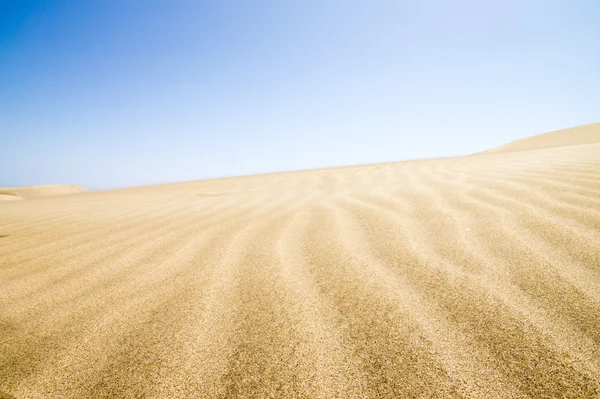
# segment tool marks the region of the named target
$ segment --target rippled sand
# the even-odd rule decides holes
[[[430,398],[600,398],[600,143],[559,140],[559,146],[503,149],[461,158],[381,164],[203,181],[0,203],[0,398]]]

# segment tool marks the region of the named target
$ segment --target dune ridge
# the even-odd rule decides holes
[[[464,157],[358,166],[143,187],[4,203],[0,209],[0,355],[0,397],[23,398],[139,397],[156,398],[600,398],[600,139],[593,141],[597,127],[583,127],[582,135],[555,133],[537,136],[485,153]]]
[[[591,144],[600,142],[600,123],[595,123],[572,128],[559,130],[529,137],[509,143],[497,148],[486,151],[483,153],[497,153],[518,151],[537,150],[558,147],[580,145]]]
[[[85,191],[82,187],[75,185],[64,184],[62,185],[47,185],[23,187],[0,187],[0,202],[48,197],[80,193]]]

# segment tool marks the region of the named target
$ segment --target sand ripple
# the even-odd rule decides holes
[[[598,398],[600,392],[600,144],[589,144],[587,132],[579,145],[558,147],[565,141],[552,136],[552,145],[529,151],[530,141],[516,151],[497,151],[460,158],[384,164],[214,180],[2,203],[0,214],[0,398],[51,398],[116,397],[279,398]]]

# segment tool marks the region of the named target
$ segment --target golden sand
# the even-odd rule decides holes
[[[600,398],[600,125],[590,125],[583,136],[570,130],[535,137],[480,154],[449,159],[404,162],[252,176],[24,200],[0,203],[0,398],[536,398]]]
[[[75,185],[45,185],[43,186],[19,187],[0,187],[0,202],[18,200],[57,196],[78,193],[86,191],[82,188]]]

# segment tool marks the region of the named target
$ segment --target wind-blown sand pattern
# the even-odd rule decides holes
[[[537,146],[519,144],[472,156],[251,176],[0,203],[0,398],[521,398],[600,398],[600,125],[589,125],[584,143],[573,138],[573,129],[531,139]]]

